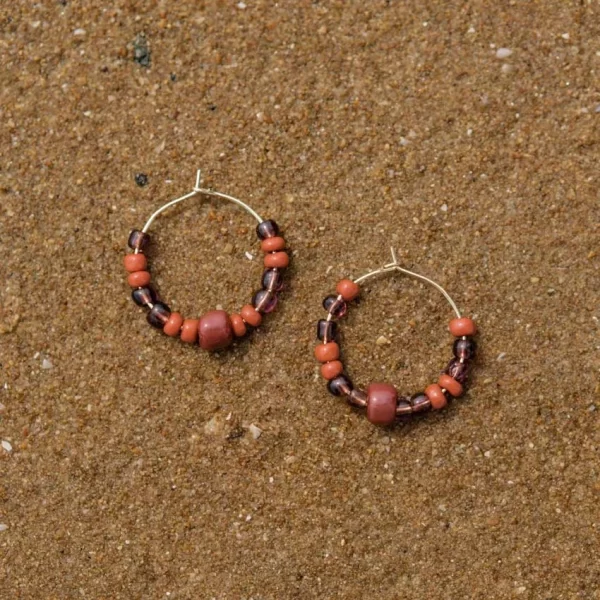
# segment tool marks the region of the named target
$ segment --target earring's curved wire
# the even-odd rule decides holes
[[[396,254],[394,248],[391,248],[392,262],[383,266],[381,268],[361,276],[353,281],[358,284],[372,277],[382,273],[386,273],[395,270],[422,281],[431,285],[441,292],[452,308],[458,319],[461,318],[461,314],[457,306],[446,290],[436,282],[424,276],[405,269],[398,264]]]
[[[260,223],[264,221],[263,220],[258,213],[242,201],[232,196],[209,189],[200,187],[201,179],[201,170],[197,171],[196,183],[192,191],[182,196],[167,203],[154,212],[150,217],[142,229],[142,233],[147,233],[153,222],[163,211],[199,193],[224,199],[234,203],[238,205],[244,209]]]

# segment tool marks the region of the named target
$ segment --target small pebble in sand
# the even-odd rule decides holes
[[[254,256],[249,252],[246,252],[245,255],[248,260],[253,260]]]
[[[260,437],[262,433],[262,429],[261,429],[257,426],[253,424],[251,424],[248,428],[252,436],[255,440],[259,438]]]
[[[6,408],[4,404],[0,403],[0,414],[4,413],[6,410]]]
[[[598,104],[595,108],[595,113],[600,113],[600,104]]]
[[[244,2],[239,2],[237,5],[237,7],[241,10],[245,10],[243,9],[247,8],[247,4]]]
[[[53,368],[53,364],[52,363],[49,359],[45,358],[44,358],[42,362],[41,368],[45,370],[49,370]]]
[[[83,36],[86,34],[86,30],[82,28],[78,28],[73,31],[73,35],[78,36]]]
[[[6,524],[2,523],[0,523],[0,532],[6,531],[8,528],[8,526]]]
[[[507,58],[512,55],[512,51],[508,48],[498,48],[496,52],[496,57],[500,59],[504,59]]]
[[[504,351],[497,356],[497,360],[499,361],[503,361],[505,359],[506,355],[506,354]]]
[[[382,345],[386,345],[392,343],[384,336],[380,336],[376,341],[376,345],[380,346]]]
[[[448,211],[448,207],[447,204],[444,204],[440,207],[441,211],[446,212]]]
[[[135,182],[139,187],[143,187],[147,185],[148,183],[148,176],[144,173],[137,173],[135,176]]]
[[[7,452],[12,452],[13,448],[11,443],[10,442],[6,440],[2,440],[1,443],[2,448]]]

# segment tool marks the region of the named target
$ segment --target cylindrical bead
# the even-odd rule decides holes
[[[176,312],[171,314],[168,320],[165,324],[163,328],[163,332],[168,336],[175,337],[179,335],[183,322],[183,316],[179,313]]]
[[[243,337],[247,332],[247,328],[241,316],[236,313],[230,314],[230,319],[235,336],[239,337]]]
[[[124,265],[126,270],[131,273],[138,271],[142,271],[146,270],[147,266],[147,259],[145,255],[137,253],[139,254],[129,254],[124,257]]]
[[[230,319],[228,313],[223,310],[214,310],[208,312],[201,316],[198,326],[199,338],[199,344],[203,349],[211,351],[222,349],[227,347],[233,342],[233,331]]]
[[[183,342],[188,343],[195,343],[198,337],[198,329],[199,319],[185,319],[182,324],[180,338]]]
[[[344,279],[337,283],[336,289],[337,293],[342,296],[344,300],[348,301],[352,301],[359,295],[360,291],[359,285],[349,279]]]
[[[152,304],[156,301],[156,294],[151,287],[143,287],[132,290],[132,299],[138,306],[147,307]]]
[[[328,386],[327,386],[330,393],[336,396],[348,395],[353,390],[353,386],[350,380],[344,375],[340,375],[329,381]]]
[[[261,240],[278,236],[279,230],[277,223],[273,220],[268,219],[258,224],[256,229],[257,235]]]
[[[403,397],[398,398],[396,409],[396,416],[404,416],[413,413],[413,407],[411,403],[409,398]]]
[[[262,281],[262,287],[267,290],[271,292],[278,292],[282,290],[284,285],[282,272],[277,269],[267,269],[263,272]]]
[[[368,398],[366,393],[364,391],[354,388],[348,396],[348,401],[351,405],[362,408],[366,407]]]
[[[463,362],[461,363],[459,359],[455,358],[449,362],[447,367],[444,372],[446,374],[453,378],[461,384],[465,385],[463,384],[467,381],[469,367],[467,362]]]
[[[343,365],[338,359],[333,361],[324,363],[321,367],[321,373],[324,378],[328,380],[333,379],[338,376],[343,372]]]
[[[346,314],[347,310],[347,305],[343,298],[337,296],[331,295],[326,297],[323,301],[323,306],[326,311],[330,313],[333,317],[337,318],[341,318]]]
[[[129,274],[127,280],[128,284],[133,288],[144,287],[148,285],[151,280],[151,274],[147,271],[137,271]]]
[[[412,405],[413,413],[421,412],[427,410],[431,407],[431,402],[427,396],[423,393],[419,393],[412,396],[410,401]]]
[[[463,339],[462,337],[456,339],[453,345],[453,352],[455,357],[459,359],[468,360],[472,359],[475,355],[476,345],[474,341],[470,338]]]
[[[285,247],[286,243],[284,238],[280,236],[263,239],[261,245],[262,251],[266,253],[271,252],[282,251]]]
[[[149,235],[139,230],[131,230],[128,240],[128,246],[134,250],[143,251],[147,246],[149,242]]]
[[[168,321],[171,315],[170,308],[165,304],[161,302],[155,302],[147,316],[147,320],[149,324],[158,329],[162,329]]]
[[[314,352],[317,360],[324,363],[330,361],[337,360],[340,354],[340,350],[339,345],[335,342],[327,342],[329,343],[320,344],[316,346]]]
[[[317,338],[322,341],[327,342],[334,340],[337,332],[337,324],[332,321],[328,321],[324,319],[318,320],[317,329]]]
[[[449,329],[452,334],[456,337],[469,336],[475,335],[477,330],[474,321],[469,318],[464,317],[460,318],[456,318],[451,320],[449,324]]]
[[[244,305],[240,312],[241,316],[245,322],[253,327],[257,327],[261,324],[262,320],[262,315],[251,305]]]
[[[264,257],[264,266],[267,268],[284,268],[288,267],[289,263],[289,255],[285,252],[280,251],[272,253],[266,254]]]
[[[275,293],[264,289],[256,292],[253,297],[252,302],[256,310],[261,313],[269,313],[273,311],[277,305],[278,299]]]
[[[377,425],[388,425],[395,421],[397,404],[397,391],[395,387],[389,384],[383,383],[371,383],[367,389],[367,417],[370,422]]]
[[[452,396],[457,397],[461,396],[463,393],[463,386],[456,380],[450,376],[446,374],[442,374],[439,378],[438,383],[440,387],[446,389]]]
[[[442,409],[446,406],[447,402],[447,397],[443,392],[441,387],[437,384],[431,384],[426,388],[425,393],[429,399],[431,403],[432,408],[436,410]]]

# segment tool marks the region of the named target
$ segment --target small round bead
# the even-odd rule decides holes
[[[457,397],[461,396],[463,393],[463,387],[458,381],[446,374],[442,374],[439,378],[438,383],[441,387],[447,390],[452,396]]]
[[[233,342],[233,331],[229,315],[225,310],[214,310],[208,312],[201,316],[198,325],[199,346],[209,351],[219,350],[227,347]]]
[[[264,256],[264,266],[267,268],[285,268],[289,266],[289,256],[286,252],[280,251],[279,252],[269,253]]]
[[[242,307],[240,314],[244,321],[253,327],[257,327],[261,324],[262,320],[262,316],[253,306],[248,304]]]
[[[396,416],[404,416],[408,414],[412,414],[413,410],[413,407],[409,399],[410,398],[403,397],[398,399],[396,409]]]
[[[351,405],[362,408],[366,407],[368,398],[366,393],[364,391],[357,389],[353,389],[348,396],[348,401]]]
[[[261,313],[269,313],[273,311],[277,305],[278,299],[275,293],[271,292],[267,290],[259,290],[253,295],[252,303],[257,311]]]
[[[172,313],[168,320],[165,324],[163,328],[163,332],[168,336],[175,337],[179,335],[183,322],[183,318],[180,313],[174,312],[176,313]]]
[[[446,374],[453,378],[461,384],[465,383],[467,379],[469,366],[466,362],[461,363],[459,359],[455,358],[449,362],[447,367],[444,372]]]
[[[344,279],[337,283],[336,289],[337,293],[342,296],[345,301],[351,301],[355,299],[360,293],[360,289],[358,285],[354,282],[348,279]]]
[[[474,341],[469,338],[465,339],[459,338],[454,341],[453,347],[453,352],[455,357],[459,359],[468,360],[472,359],[475,355],[476,345]]]
[[[276,222],[272,220],[265,220],[257,225],[256,232],[259,239],[263,240],[268,238],[272,238],[277,236],[279,232],[279,228]]]
[[[124,257],[124,265],[126,270],[131,273],[133,272],[146,270],[147,266],[147,260],[145,255],[141,254],[129,254]]]
[[[262,281],[262,287],[267,290],[273,292],[278,292],[282,290],[284,286],[283,277],[282,273],[277,269],[267,269],[263,272]]]
[[[165,304],[161,302],[156,302],[151,309],[147,316],[147,320],[149,324],[158,329],[162,329],[168,321],[171,315],[170,308]]]
[[[332,321],[328,321],[324,319],[318,320],[317,329],[317,338],[322,341],[326,342],[326,343],[335,339],[337,331],[337,324]]]
[[[139,230],[134,230],[131,231],[128,241],[128,246],[134,250],[143,251],[147,246],[149,242],[149,235]]]
[[[132,299],[138,306],[147,307],[152,304],[156,301],[156,294],[152,288],[148,287],[144,287],[132,290]]]
[[[431,403],[432,408],[436,410],[442,409],[446,406],[447,402],[447,397],[443,392],[441,387],[437,384],[431,384],[426,388],[425,393],[429,399]]]
[[[243,337],[247,332],[247,328],[241,316],[236,313],[230,314],[230,320],[232,325],[233,331],[236,337]]]
[[[282,251],[285,247],[286,243],[284,238],[280,236],[263,239],[261,245],[262,251],[266,253],[271,252]]]
[[[183,342],[188,343],[195,343],[198,337],[198,329],[199,319],[185,319],[182,324],[180,338]]]
[[[351,382],[345,375],[340,375],[329,381],[328,386],[327,386],[330,393],[336,396],[349,395],[354,387]]]
[[[449,324],[449,329],[452,334],[456,337],[469,336],[475,335],[477,329],[475,324],[473,320],[469,318],[464,317],[462,318],[456,318],[451,320]]]
[[[389,425],[395,421],[398,395],[396,388],[390,384],[382,383],[373,383],[366,389],[368,398],[367,405],[367,417],[370,422],[377,425]]]
[[[337,318],[341,318],[346,314],[347,310],[347,304],[343,299],[338,296],[330,295],[323,300],[323,306],[326,311],[330,313],[333,317]]]
[[[331,342],[327,343],[316,345],[314,353],[316,357],[319,362],[325,363],[329,361],[333,361],[338,359],[340,354],[340,350],[339,345],[335,342]]]
[[[413,396],[410,401],[412,405],[413,413],[421,412],[427,410],[431,407],[431,402],[427,396],[427,395],[420,393]]]
[[[343,372],[343,364],[339,360],[335,360],[330,362],[324,363],[321,367],[321,373],[324,378],[328,380],[333,379],[338,376]]]
[[[129,274],[127,280],[128,284],[133,288],[145,287],[149,284],[151,280],[151,274],[147,271],[137,271]]]

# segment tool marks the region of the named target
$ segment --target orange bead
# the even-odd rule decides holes
[[[151,279],[150,273],[147,271],[137,271],[129,274],[127,280],[128,284],[133,288],[138,288],[147,286],[150,283]]]
[[[339,359],[339,345],[335,342],[327,342],[329,343],[320,344],[316,346],[314,352],[316,357],[319,362],[325,363],[329,361],[333,361]]]
[[[240,337],[244,336],[246,334],[247,330],[246,326],[242,317],[238,314],[235,313],[230,315],[230,319],[235,336]]]
[[[447,403],[447,399],[441,388],[438,384],[431,384],[425,389],[425,393],[429,399],[431,403],[432,408],[437,410],[441,409],[445,407]]]
[[[129,273],[133,272],[146,270],[147,266],[147,261],[146,256],[140,253],[136,254],[132,253],[134,254],[129,254],[124,257],[124,264],[125,268]]]
[[[452,334],[456,337],[471,336],[475,334],[477,330],[475,323],[472,319],[463,317],[464,318],[456,318],[450,321],[449,325],[449,329]]]
[[[283,237],[277,236],[278,237],[267,238],[261,241],[261,248],[264,253],[280,251],[285,248],[286,243]]]
[[[321,366],[321,374],[325,379],[330,380],[336,377],[342,373],[343,369],[342,363],[338,360],[334,360],[326,363]]]
[[[360,289],[358,285],[354,282],[348,279],[344,279],[337,283],[336,289],[337,293],[342,296],[345,301],[351,301],[355,299],[360,293]]]
[[[163,332],[168,336],[175,337],[179,335],[182,325],[184,321],[181,313],[171,313],[171,315],[165,324],[163,328]]]
[[[449,375],[443,374],[439,377],[438,383],[441,387],[445,389],[454,397],[460,397],[463,393],[463,386],[459,382]]]
[[[198,335],[198,329],[199,319],[185,319],[182,324],[180,337],[182,341],[188,343],[193,343],[197,341]]]
[[[248,304],[248,305],[243,306],[240,312],[241,316],[245,322],[254,327],[258,327],[262,321],[262,316],[253,306]]]
[[[264,258],[264,266],[267,268],[284,268],[288,267],[289,263],[289,257],[287,253],[282,251],[266,254]]]

